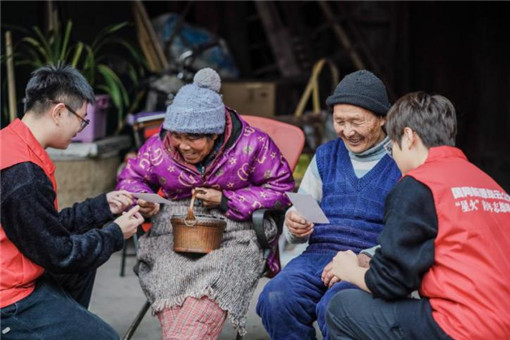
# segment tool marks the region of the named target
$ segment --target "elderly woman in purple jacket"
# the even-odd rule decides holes
[[[290,204],[283,192],[293,190],[294,184],[290,168],[277,147],[267,134],[250,126],[234,111],[224,106],[219,93],[221,81],[217,73],[211,69],[202,69],[195,75],[194,82],[181,88],[167,111],[161,132],[147,140],[139,151],[137,158],[131,159],[119,176],[117,188],[135,192],[156,193],[159,189],[173,204],[161,206],[140,200],[141,212],[147,216],[153,216],[153,225],[149,233],[140,238],[137,255],[140,262],[139,277],[141,285],[161,323],[164,339],[213,339],[218,336],[227,317],[241,334],[245,333],[246,313],[255,288],[264,268],[263,254],[256,238],[251,221],[252,212],[261,208],[284,208]],[[226,217],[227,224],[220,248],[202,256],[194,256],[173,252],[172,226],[169,222],[172,215],[185,215],[193,190],[197,190],[196,198],[201,204],[195,207],[195,213]],[[267,234],[275,235],[276,229],[274,223],[267,223]]]

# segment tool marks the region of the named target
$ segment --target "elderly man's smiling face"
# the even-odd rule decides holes
[[[336,104],[333,109],[333,118],[334,128],[338,136],[342,139],[349,150],[354,153],[360,153],[373,147],[385,138],[385,133],[382,127],[385,122],[385,118],[377,116],[370,111],[359,107],[347,104]]]

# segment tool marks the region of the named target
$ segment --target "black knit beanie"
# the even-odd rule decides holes
[[[372,73],[366,70],[360,70],[345,76],[337,86],[332,95],[331,95],[326,99],[326,103],[330,108],[337,104],[348,104],[364,108],[379,116],[386,116],[390,106],[385,86],[381,80]]]

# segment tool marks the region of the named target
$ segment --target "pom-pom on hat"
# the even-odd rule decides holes
[[[217,72],[210,68],[203,68],[195,74],[192,84],[185,85],[179,90],[172,103],[168,106],[163,125],[164,129],[172,132],[202,134],[219,134],[223,133],[225,126],[225,106],[219,93],[221,86],[221,79]]]
[[[330,108],[337,104],[348,104],[364,108],[372,112],[378,116],[386,116],[390,106],[385,86],[379,78],[369,71],[365,70],[360,70],[345,76],[336,87],[332,95],[326,99],[326,103]]]

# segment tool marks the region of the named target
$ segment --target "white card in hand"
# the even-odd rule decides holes
[[[330,223],[322,210],[315,199],[311,195],[307,194],[301,194],[289,192],[286,192],[286,194],[289,198],[296,209],[304,218],[310,222],[317,223],[323,223],[327,224]]]
[[[157,194],[151,193],[131,193],[134,197],[142,199],[148,202],[166,204],[171,204],[171,201],[167,200],[163,198]]]

